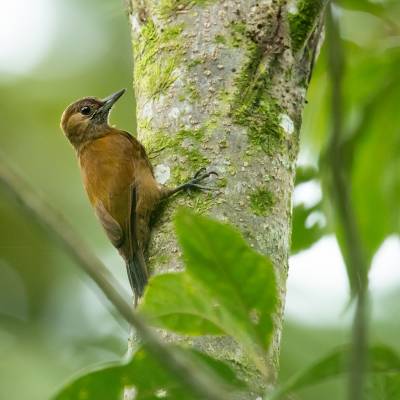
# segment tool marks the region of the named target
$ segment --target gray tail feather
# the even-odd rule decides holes
[[[135,304],[137,301],[143,294],[143,292],[148,280],[146,267],[143,255],[139,251],[135,254],[131,260],[128,260],[126,264],[129,281],[135,296]]]

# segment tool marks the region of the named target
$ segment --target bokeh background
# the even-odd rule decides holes
[[[102,97],[124,87],[129,90],[112,113],[112,122],[128,131],[135,132],[134,103],[132,88],[132,60],[129,27],[122,0],[0,0],[0,157],[34,186],[38,192],[64,214],[90,249],[100,257],[124,286],[128,287],[120,260],[100,229],[84,194],[73,150],[61,133],[59,122],[62,111],[71,102],[80,97],[91,95]],[[0,400],[44,400],[82,368],[124,357],[129,330],[89,280],[40,227],[31,222],[4,193],[0,193]],[[400,239],[400,177],[400,7],[397,1],[347,1],[334,10],[340,19],[343,42],[346,50],[345,108],[345,131],[353,145],[349,180],[363,236],[371,255],[370,290],[372,300],[370,328],[371,341],[390,345],[400,352]],[[294,203],[296,207],[295,242],[297,246],[291,259],[281,361],[282,380],[349,339],[352,309],[349,305],[349,291],[344,264],[330,221],[328,200],[318,175],[295,188]],[[325,53],[323,48],[313,78],[305,111],[299,164],[319,168],[330,135],[329,84]],[[339,378],[300,392],[299,399],[342,399],[345,392],[344,380]]]

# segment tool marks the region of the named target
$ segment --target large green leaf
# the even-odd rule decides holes
[[[225,332],[215,324],[212,319],[204,317],[209,314],[210,306],[204,301],[199,299],[199,295],[204,293],[204,289],[193,277],[186,273],[168,273],[151,278],[143,302],[138,311],[143,311],[146,315],[147,319],[151,324],[169,329],[173,331],[190,335],[221,334]]]
[[[280,399],[289,393],[294,392],[307,386],[313,385],[338,376],[343,374],[348,373],[348,356],[350,348],[345,346],[318,361],[314,364],[298,373],[281,386],[265,398],[268,400],[275,400]],[[369,359],[368,374],[386,374],[379,378],[381,384],[385,385],[386,390],[397,390],[400,383],[400,358],[391,348],[381,345],[371,346],[368,352]],[[379,390],[379,386],[370,384],[367,388],[368,392],[368,398],[377,399],[374,395],[375,390]],[[397,397],[384,397],[381,399],[390,400],[394,399]],[[386,377],[390,380],[385,381]]]
[[[151,323],[170,329],[176,332],[192,335],[201,334],[224,334],[232,336],[246,351],[260,371],[266,373],[263,357],[269,345],[272,331],[272,317],[276,303],[276,289],[274,271],[271,262],[264,256],[256,252],[248,245],[237,231],[227,225],[183,211],[177,215],[176,222],[178,237],[182,247],[186,264],[186,272],[156,276],[151,279],[140,308]]]
[[[392,91],[381,98],[379,106],[375,108],[373,118],[368,125],[363,140],[359,142],[356,157],[353,162],[351,178],[353,200],[363,241],[369,261],[388,235],[395,233],[400,234],[400,214],[399,210],[400,196],[400,118],[398,110],[398,105],[400,101],[400,78]]]
[[[390,234],[400,234],[400,214],[397,207],[400,202],[400,142],[400,116],[397,110],[397,105],[400,100],[400,74],[391,76],[387,83],[376,91],[375,96],[369,96],[362,106],[358,106],[359,121],[354,125],[348,139],[342,144],[342,150],[351,198],[359,233],[365,256],[369,265],[375,253]],[[345,248],[343,233],[336,224],[336,231],[339,244],[341,248]],[[354,278],[349,270],[350,284],[354,287]]]
[[[343,41],[346,57],[346,65],[343,86],[343,129],[341,153],[359,233],[366,260],[369,265],[375,253],[390,234],[400,234],[400,214],[398,210],[400,195],[400,115],[397,110],[400,99],[400,46],[390,45],[399,26],[395,11],[391,14],[393,31],[381,29],[381,35],[370,42],[366,41],[361,45],[356,45],[357,41]],[[329,88],[323,66],[320,61],[324,61],[324,51],[313,78],[309,93],[309,100],[303,126],[303,142],[319,152],[325,147],[325,152],[320,155],[320,165],[322,184],[324,189],[323,204],[328,230],[334,229],[345,259],[347,262],[343,233],[329,200],[333,192],[330,184],[331,172],[328,160],[331,123],[331,114],[326,106],[329,95]],[[307,210],[297,209],[294,215],[296,225],[302,229],[302,220],[307,217]],[[350,34],[354,21],[347,16],[342,22],[342,28],[347,32],[346,39],[351,40]],[[306,234],[304,241],[297,246],[297,238],[303,240],[303,236],[294,237],[294,249],[308,245],[308,234],[294,229],[294,234]],[[348,269],[352,290],[354,293],[354,278]],[[389,1],[378,7],[389,10]],[[397,16],[400,11],[399,2],[397,2]],[[368,27],[368,18],[365,18],[364,25]],[[355,6],[361,2],[354,2]],[[392,7],[396,3],[390,2]]]
[[[109,364],[100,368],[83,373],[77,378],[67,385],[54,396],[53,400],[121,400],[124,388],[128,387],[136,393],[135,400],[146,400],[164,398],[180,400],[198,400],[199,398],[192,393],[185,383],[180,381],[150,356],[144,349],[139,349],[130,362],[123,365],[119,364]],[[237,379],[233,371],[225,363],[216,360],[204,354],[191,350],[185,350],[186,356],[189,356],[198,363],[205,365],[217,375],[232,390],[241,390],[245,388],[244,383]],[[175,348],[175,352],[184,350]]]

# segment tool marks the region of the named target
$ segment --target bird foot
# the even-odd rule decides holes
[[[191,189],[193,188],[203,190],[216,190],[220,189],[216,187],[211,187],[198,184],[201,182],[205,179],[213,175],[218,176],[218,173],[215,171],[211,171],[205,172],[206,168],[203,167],[195,173],[194,177],[189,181],[183,185],[185,190],[186,189]]]
[[[206,172],[206,168],[202,168],[198,171],[197,171],[191,180],[173,189],[168,189],[164,192],[163,197],[164,198],[170,197],[172,195],[183,190],[193,189],[208,190],[217,190],[220,188],[204,186],[200,184],[202,181],[212,175],[218,176],[218,173],[214,171],[210,171]]]

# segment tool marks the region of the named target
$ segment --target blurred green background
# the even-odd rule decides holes
[[[112,113],[112,123],[134,133],[134,102],[132,88],[132,62],[129,26],[121,0],[1,0],[0,23],[0,156],[35,187],[37,191],[65,215],[91,250],[98,254],[123,285],[128,288],[121,261],[99,227],[83,191],[73,149],[63,136],[59,127],[60,116],[65,107],[77,98],[90,95],[102,97],[126,86],[128,92]],[[16,204],[0,192],[0,400],[44,400],[81,368],[124,357],[129,330],[86,277],[41,229],[25,218]],[[389,344],[399,351],[400,279],[399,203],[400,197],[400,7],[397,1],[362,2],[347,0],[336,11],[340,19],[347,63],[345,86],[345,122],[350,182],[364,241],[372,259],[371,284],[372,302],[370,332],[373,341]],[[282,345],[281,376],[283,380],[336,346],[348,342],[352,308],[345,310],[348,299],[348,287],[344,265],[335,238],[320,175],[297,187],[294,198],[297,214],[301,207],[306,212],[295,221],[294,243],[302,243],[291,260],[285,326]],[[324,48],[314,73],[305,111],[299,164],[318,167],[330,133],[329,112],[329,88]],[[345,391],[343,380],[338,379],[300,392],[300,399],[340,399]]]

